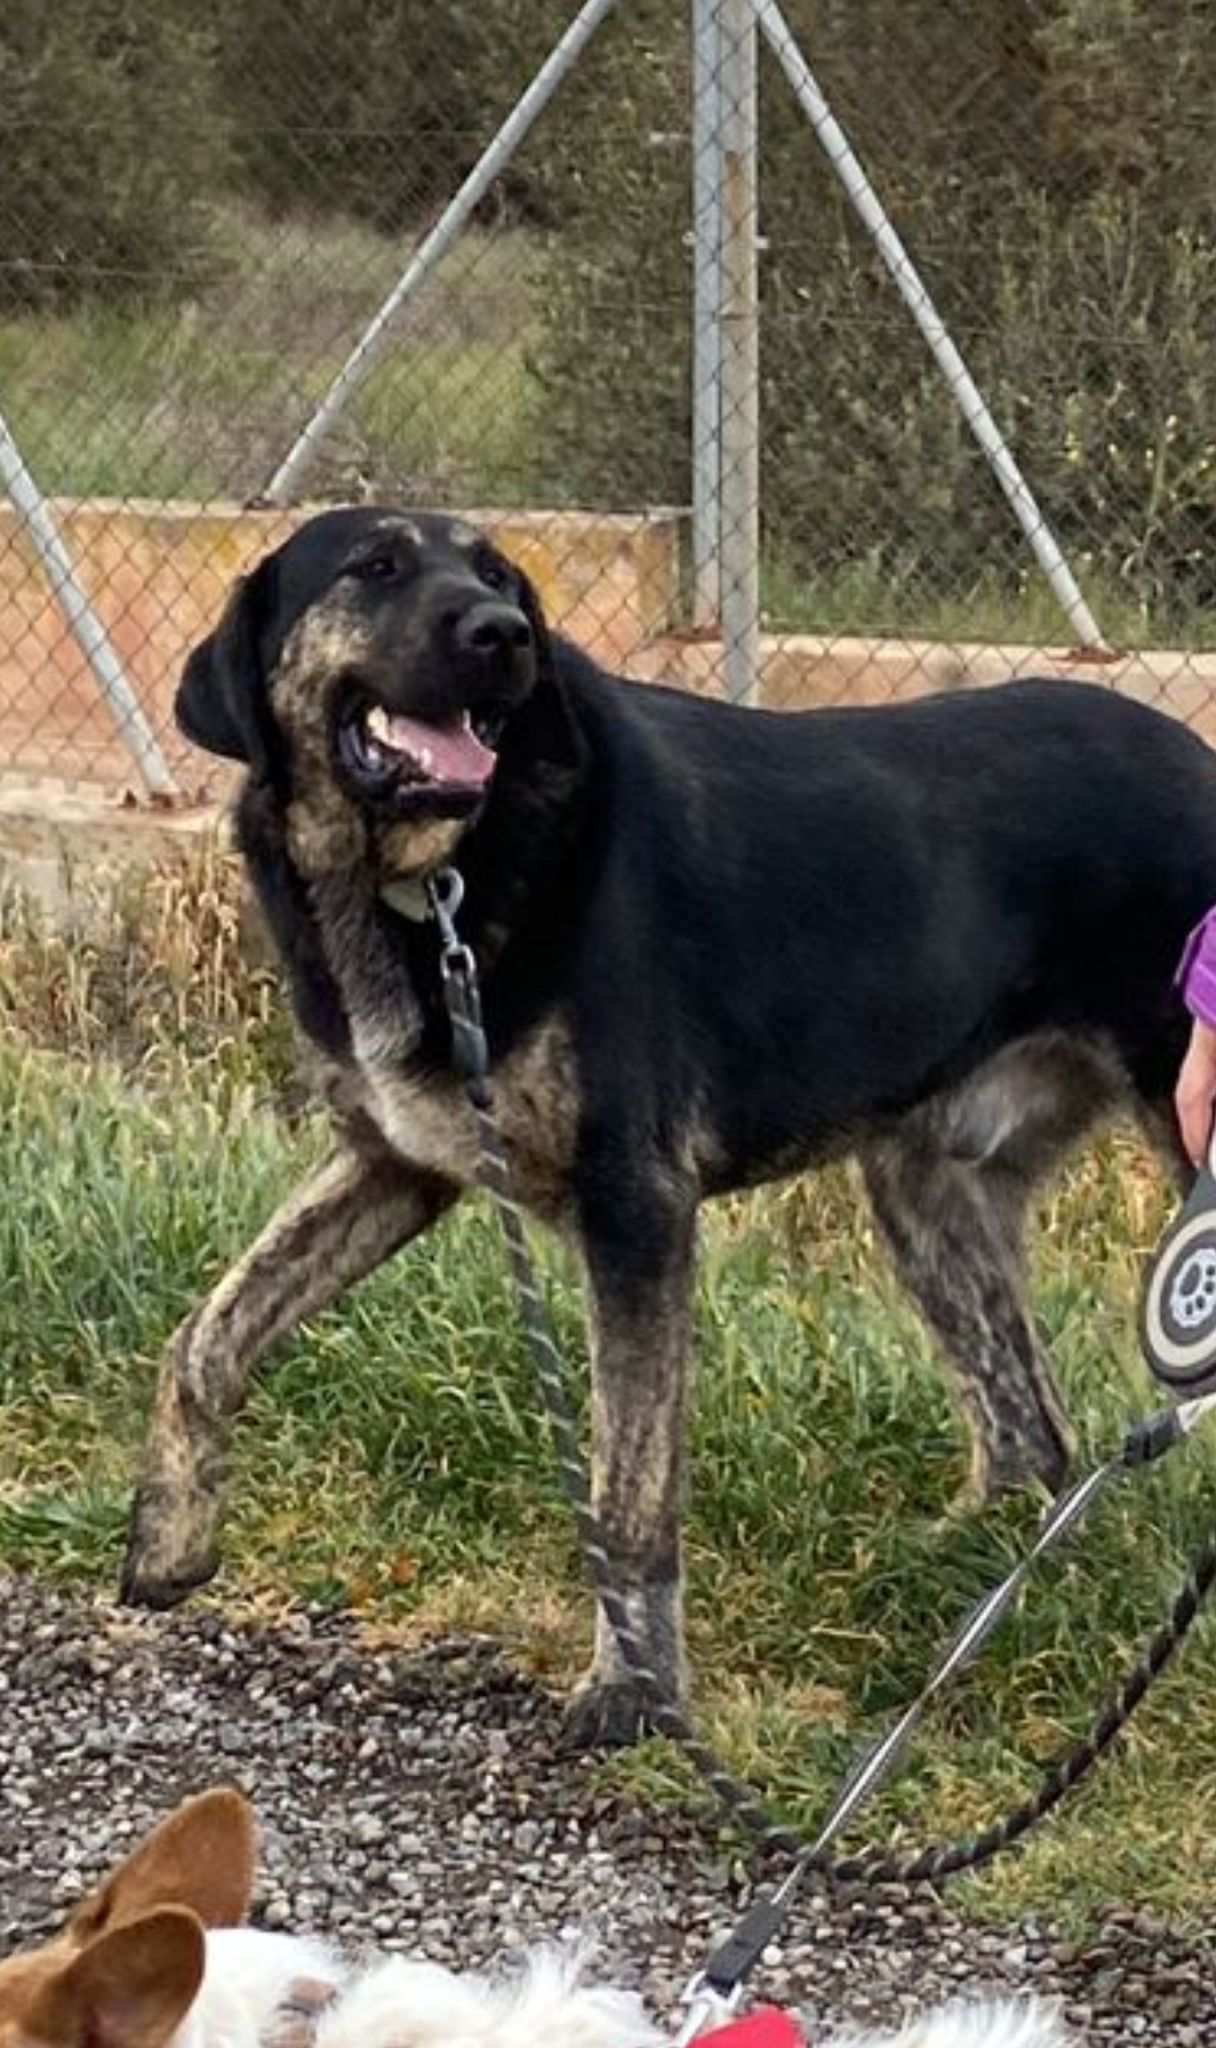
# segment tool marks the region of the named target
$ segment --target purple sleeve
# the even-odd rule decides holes
[[[1212,907],[1188,937],[1175,978],[1175,985],[1192,1015],[1210,1027],[1216,1029],[1216,906]]]

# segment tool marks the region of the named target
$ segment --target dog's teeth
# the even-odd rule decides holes
[[[384,751],[377,741],[369,738],[365,746],[365,754],[368,764],[375,769],[382,769],[386,764],[386,757]]]
[[[365,718],[365,729],[370,739],[375,742],[386,742],[388,738],[389,714],[378,704],[369,710]]]
[[[429,746],[425,746],[421,749],[418,759],[423,772],[428,775],[432,772],[434,760],[433,750]]]

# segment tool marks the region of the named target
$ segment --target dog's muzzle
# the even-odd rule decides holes
[[[535,677],[535,644],[531,625],[521,608],[497,598],[484,596],[443,614],[435,625],[445,690],[452,707],[406,709],[400,700],[409,696],[408,683],[399,687],[378,675],[354,679],[354,702],[338,720],[337,741],[338,763],[360,797],[381,802],[398,814],[465,815],[483,801],[496,767],[496,752],[506,721],[531,690]]]

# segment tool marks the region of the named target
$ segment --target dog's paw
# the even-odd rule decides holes
[[[118,1598],[121,1605],[163,1611],[178,1605],[214,1577],[219,1565],[218,1554],[189,1567],[169,1574],[146,1568],[138,1553],[129,1552],[124,1561],[120,1576]]]
[[[969,1484],[963,1486],[948,1507],[947,1513],[956,1521],[1015,1497],[1027,1497],[1047,1508],[1060,1497],[1075,1476],[1068,1461],[1064,1457],[1045,1458],[1036,1465],[1012,1460],[1007,1465],[991,1467],[982,1486]]]
[[[174,1542],[172,1524],[152,1512],[144,1499],[137,1499],[120,1577],[119,1598],[121,1604],[160,1611],[178,1605],[215,1575],[221,1559],[215,1543]]]
[[[118,1592],[118,1605],[155,1611],[165,1611],[182,1603],[215,1575],[219,1560],[209,1561],[188,1575],[165,1577],[144,1571],[137,1560],[125,1560],[120,1576]]]
[[[646,1691],[629,1679],[597,1680],[591,1678],[583,1681],[573,1694],[563,1713],[560,1746],[566,1753],[573,1753],[629,1747],[656,1730]]]
[[[1019,1470],[1016,1476],[1010,1474],[987,1478],[982,1484],[969,1479],[952,1494],[939,1514],[916,1521],[913,1525],[933,1540],[948,1539],[963,1525],[1013,1498],[1030,1499],[1044,1513],[1051,1508],[1068,1482],[1067,1469],[1062,1477],[1049,1480],[1035,1473]]]
[[[945,1531],[1012,1496],[1027,1495],[1047,1506],[1057,1499],[1074,1477],[1072,1441],[1045,1433],[1037,1437],[1014,1441],[974,1461],[971,1472],[947,1504],[938,1524]]]

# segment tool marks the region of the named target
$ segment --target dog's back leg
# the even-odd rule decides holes
[[[1121,1062],[1106,1046],[1054,1035],[1010,1046],[969,1080],[922,1107],[862,1151],[862,1164],[873,1205],[899,1274],[934,1329],[959,1386],[972,1438],[972,1467],[966,1495],[975,1499],[1036,1478],[1056,1492],[1066,1477],[1073,1438],[1042,1347],[1036,1338],[1026,1299],[1024,1225],[1030,1194],[1096,1118],[1133,1092]]]
[[[1027,1310],[1019,1262],[1010,1244],[1016,1190],[1007,1184],[997,1201],[993,1176],[973,1164],[926,1151],[922,1144],[888,1141],[866,1153],[863,1164],[872,1204],[901,1281],[915,1299],[937,1337],[958,1387],[971,1438],[971,1470],[963,1498],[966,1503],[1037,1478],[1055,1492],[1065,1480],[1072,1444],[1068,1424]]]
[[[456,1188],[410,1166],[384,1148],[347,1145],[338,1149],[283,1203],[251,1246],[173,1336],[161,1364],[152,1417],[145,1441],[122,1582],[122,1597],[141,1604],[169,1606],[214,1573],[228,1423],[244,1397],[252,1367],[270,1346],[417,1235],[455,1197]]]

